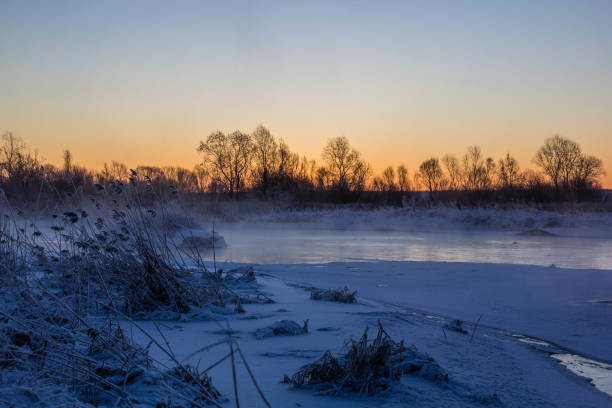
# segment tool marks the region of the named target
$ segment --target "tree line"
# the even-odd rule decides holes
[[[283,140],[272,135],[266,127],[258,126],[252,133],[214,131],[196,147],[203,160],[191,169],[172,166],[161,167],[142,165],[130,170],[123,162],[111,161],[96,171],[74,164],[71,151],[65,150],[63,166],[59,167],[46,163],[19,138],[10,133],[3,134],[0,146],[0,187],[6,193],[28,202],[77,192],[90,193],[111,183],[125,183],[140,181],[156,191],[192,194],[219,194],[236,199],[246,196],[274,198],[280,195],[288,195],[299,201],[366,202],[400,204],[411,198],[447,201],[568,201],[596,200],[600,197],[601,187],[599,180],[605,173],[602,160],[584,152],[577,143],[557,135],[547,138],[532,159],[539,170],[522,170],[517,160],[509,153],[498,160],[485,156],[479,146],[472,146],[460,157],[451,154],[425,159],[411,176],[404,165],[387,167],[380,175],[373,175],[371,167],[345,137],[331,138],[323,148],[320,163],[293,152]],[[426,192],[426,198],[414,192]]]
[[[497,161],[490,157],[486,157],[478,146],[471,146],[461,158],[446,153],[441,159],[434,157],[424,160],[411,178],[406,167],[402,164],[396,168],[389,166],[379,175],[373,176],[370,166],[345,137],[337,137],[329,140],[323,149],[321,164],[291,152],[285,142],[272,136],[268,129],[260,125],[250,135],[239,131],[227,134],[218,131],[210,134],[206,140],[201,142],[198,149],[203,155],[203,163],[210,175],[225,192],[234,197],[246,192],[253,191],[265,195],[271,191],[318,192],[320,196],[347,201],[365,199],[372,193],[401,193],[401,198],[411,191],[426,190],[430,200],[461,196],[473,199],[502,199],[575,200],[594,199],[601,188],[599,180],[605,173],[602,161],[593,155],[585,154],[577,143],[557,135],[547,138],[533,159],[539,170],[522,170],[517,160],[509,153]]]
[[[585,154],[577,143],[568,139],[556,135],[546,139],[533,159],[540,171],[529,169],[523,171],[515,158],[508,153],[496,162],[493,158],[484,156],[480,148],[476,146],[470,146],[460,160],[454,155],[444,155],[440,161],[434,157],[421,163],[415,176],[415,181],[427,190],[431,200],[438,191],[466,191],[473,197],[492,197],[494,193],[507,199],[538,195],[542,198],[548,196],[548,200],[578,200],[593,199],[600,191],[599,179],[605,172],[602,161],[593,155]]]

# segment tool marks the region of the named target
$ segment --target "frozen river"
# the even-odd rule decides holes
[[[395,261],[469,262],[540,265],[582,269],[612,269],[612,239],[570,235],[540,236],[519,235],[515,232],[466,229],[451,229],[440,232],[357,229],[327,229],[303,225],[275,223],[259,223],[255,224],[231,224],[220,227],[220,233],[225,237],[228,247],[217,252],[218,259],[230,261],[264,264],[312,263],[370,261],[376,260]]]

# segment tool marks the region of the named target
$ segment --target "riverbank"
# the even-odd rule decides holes
[[[418,265],[382,263],[373,264],[287,265],[264,265],[256,267],[258,282],[262,289],[276,303],[247,305],[245,314],[227,316],[227,323],[244,353],[261,389],[273,406],[334,407],[396,407],[409,405],[423,407],[505,406],[512,407],[551,405],[562,407],[608,407],[612,398],[568,370],[549,355],[568,351],[553,345],[541,346],[543,342],[495,325],[504,323],[500,315],[494,320],[495,307],[470,313],[478,307],[474,303],[469,310],[464,302],[456,302],[449,297],[452,290],[444,290],[423,304],[411,295],[416,292],[422,293],[421,299],[428,299],[427,291],[417,285],[413,291],[405,291],[409,280],[395,278],[395,282],[407,282],[392,289],[373,284],[376,274],[384,270],[392,274],[405,270],[419,271]],[[358,339],[367,326],[373,337],[379,321],[396,341],[403,339],[421,353],[426,353],[448,374],[449,382],[442,384],[419,375],[404,375],[388,394],[365,398],[347,394],[342,397],[316,396],[315,390],[294,388],[281,382],[285,375],[291,376],[299,368],[316,360],[327,350],[337,355],[342,353],[348,339]],[[177,359],[181,360],[199,348],[222,340],[226,335],[217,322],[165,322],[162,332],[176,351]],[[358,303],[352,304],[311,300],[309,288],[314,280],[322,288],[348,284],[359,292]],[[237,382],[241,406],[264,406],[243,364],[237,362]],[[299,325],[308,320],[308,332],[293,336],[258,337],[257,331],[284,320],[294,321]],[[234,397],[231,365],[226,361],[210,371],[214,383],[231,401]],[[220,346],[188,359],[189,363],[207,366],[221,357],[227,347]],[[147,344],[148,338],[140,338],[136,331],[128,329],[137,341]],[[431,278],[429,286],[451,286]],[[455,320],[468,315],[457,331]],[[153,332],[153,323],[141,322]],[[507,265],[505,273],[517,268]],[[477,292],[467,296],[477,300]],[[538,320],[537,314],[530,317],[533,322]],[[431,271],[425,271],[422,276],[431,276]],[[508,307],[506,317],[514,312]],[[515,306],[523,301],[519,295]],[[478,313],[484,314],[480,321]]]

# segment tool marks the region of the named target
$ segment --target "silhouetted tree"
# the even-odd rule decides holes
[[[599,177],[605,174],[602,161],[596,157],[589,155],[582,155],[577,161],[574,167],[572,175],[572,181],[576,190],[582,190],[592,188],[597,185]]]
[[[370,173],[370,168],[368,164],[361,159],[360,154],[357,150],[351,147],[346,137],[337,137],[330,140],[323,151],[323,157],[327,171],[330,177],[332,186],[331,187],[339,191],[360,191],[364,188]]]
[[[197,187],[198,192],[204,192],[208,190],[211,182],[211,178],[209,170],[202,164],[199,164],[195,166],[193,171],[196,179]]]
[[[398,178],[398,186],[400,191],[404,193],[408,191],[409,191],[410,187],[409,184],[408,171],[404,165],[400,165],[397,170]]]
[[[481,149],[477,146],[470,146],[463,158],[463,166],[464,188],[469,191],[478,192],[491,189],[493,182],[493,178],[495,167],[495,163],[492,158],[485,159],[482,154]]]
[[[16,176],[22,166],[24,159],[26,146],[24,142],[19,138],[15,136],[10,132],[8,132],[2,135],[2,143],[0,149],[0,172],[5,180]]]
[[[179,191],[186,192],[194,192],[198,191],[198,181],[195,172],[185,168],[172,166],[166,166],[161,169],[162,180],[160,180],[164,189],[172,186]]]
[[[388,166],[383,172],[383,177],[382,175],[385,190],[391,192],[396,190],[397,189],[395,181],[395,172],[393,167],[392,166]]]
[[[545,140],[544,144],[538,151],[535,158],[535,163],[542,168],[544,172],[550,179],[555,188],[559,189],[561,182],[567,188],[569,185],[570,178],[581,156],[581,150],[578,144],[568,139],[563,138],[559,135],[555,135]]]
[[[236,131],[228,135],[218,131],[210,134],[205,142],[200,142],[199,150],[204,156],[204,163],[210,166],[214,174],[220,178],[232,196],[236,197],[238,192],[242,191],[249,169],[253,147],[250,136],[239,131]]]
[[[442,162],[446,170],[448,183],[447,189],[453,191],[458,189],[460,184],[461,176],[461,168],[458,159],[453,155],[446,154],[446,155],[442,157]]]
[[[433,192],[440,190],[444,187],[445,181],[443,172],[438,159],[436,158],[431,158],[421,163],[421,164],[416,175],[416,180],[428,190],[430,200],[433,200]]]
[[[498,169],[498,176],[500,184],[502,188],[512,188],[516,186],[521,183],[521,178],[520,167],[516,159],[508,153],[507,153],[505,157],[499,160]]]
[[[113,160],[112,159],[110,166],[106,163],[104,163],[102,173],[104,179],[109,180],[119,180],[123,181],[127,180],[128,176],[128,170],[127,166],[123,163]]]
[[[526,188],[531,189],[541,188],[544,184],[544,180],[542,174],[538,172],[531,169],[527,169],[522,173],[521,177]]]
[[[325,167],[317,167],[315,174],[315,183],[316,189],[320,191],[324,191],[331,187],[331,176],[328,171]]]
[[[381,177],[377,176],[372,177],[371,186],[372,191],[378,192],[382,192],[385,191],[386,186],[384,181]]]
[[[276,171],[274,177],[276,186],[282,190],[289,190],[295,186],[295,176],[298,169],[300,160],[299,155],[291,151],[287,143],[282,140],[280,140],[278,147]]]
[[[276,167],[278,156],[278,145],[274,137],[270,134],[269,130],[262,126],[258,126],[253,132],[252,137],[253,141],[254,163],[254,167],[253,171],[256,185],[259,185],[264,195],[270,186],[272,177],[276,171]]]
[[[2,135],[0,147],[0,181],[4,182],[4,187],[15,194],[19,194],[25,197],[30,193],[29,188],[36,188],[31,192],[37,194],[42,174],[40,161],[35,153],[27,152],[27,147],[21,138],[14,136],[10,131]]]

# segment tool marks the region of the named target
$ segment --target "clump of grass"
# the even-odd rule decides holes
[[[414,346],[405,348],[403,340],[397,343],[390,337],[379,322],[377,335],[371,342],[368,338],[367,327],[359,340],[351,340],[348,344],[348,349],[345,354],[335,357],[330,351],[326,351],[319,359],[312,363],[303,367],[290,377],[286,376],[284,382],[288,383],[297,388],[310,388],[318,390],[321,395],[339,395],[347,393],[352,393],[362,396],[369,396],[388,391],[405,374],[416,375],[440,383],[448,382],[448,374],[427,354],[419,352]]]
[[[323,300],[336,302],[349,303],[355,303],[356,299],[357,291],[350,291],[347,286],[343,288],[322,290],[314,288],[311,289],[310,299],[315,300]]]

